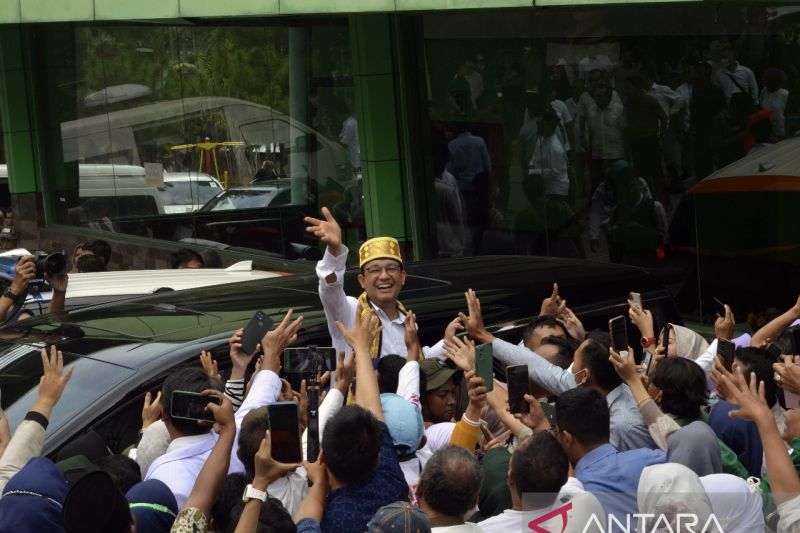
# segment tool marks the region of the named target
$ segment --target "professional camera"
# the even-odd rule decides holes
[[[43,283],[45,274],[52,276],[59,276],[65,274],[68,268],[69,264],[64,251],[49,253],[42,251],[36,251],[32,253],[20,248],[6,252],[0,254],[0,278],[4,278],[9,280],[13,280],[15,276],[15,268],[18,261],[23,257],[29,255],[33,256],[36,269],[36,275],[31,284],[39,284]]]

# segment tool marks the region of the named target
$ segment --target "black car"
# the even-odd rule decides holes
[[[134,442],[139,425],[143,392],[159,389],[169,371],[184,363],[198,364],[200,350],[211,350],[224,374],[230,367],[227,341],[232,332],[245,324],[259,308],[277,321],[290,307],[306,318],[297,345],[330,345],[330,339],[317,291],[318,281],[314,274],[230,284],[155,295],[71,311],[62,315],[36,317],[0,331],[0,385],[2,400],[13,430],[36,399],[41,368],[39,349],[54,342],[64,354],[65,364],[74,365],[74,374],[51,418],[44,453],[51,454],[75,437],[92,428],[102,433],[113,452],[120,452]],[[630,290],[642,293],[646,307],[652,311],[658,323],[680,322],[671,295],[644,270],[625,266],[545,258],[493,256],[408,264],[408,278],[400,299],[416,313],[422,344],[431,345],[440,339],[446,326],[461,311],[466,311],[464,292],[471,287],[478,292],[487,326],[500,337],[517,343],[526,324],[538,311],[542,299],[551,293],[553,280],[559,282],[560,292],[588,328],[607,328],[608,319],[627,312],[626,296]],[[348,271],[344,286],[348,294],[358,295],[357,269]]]

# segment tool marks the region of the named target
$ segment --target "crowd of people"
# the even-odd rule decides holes
[[[633,347],[618,351],[605,331],[586,331],[555,286],[516,344],[496,337],[484,324],[478,294],[466,292],[463,312],[453,318],[434,346],[421,346],[414,313],[398,300],[406,275],[398,241],[385,236],[366,241],[359,250],[361,296],[346,295],[343,282],[349,251],[342,241],[341,228],[326,208],[322,219],[307,218],[308,228],[327,247],[317,267],[320,296],[338,359],[335,370],[319,377],[324,389],[319,405],[309,405],[309,381],[293,386],[282,371],[282,355],[297,339],[304,320],[289,310],[250,353],[244,349],[242,328],[229,337],[231,372],[223,377],[210,353],[200,353],[199,364],[172,369],[159,390],[145,394],[138,441],[122,454],[111,455],[101,435],[90,430],[49,456],[42,456],[48,421],[72,375],[56,345],[41,351],[43,372],[36,400],[12,436],[6,416],[0,416],[0,533],[257,532],[455,532],[712,531],[727,533],[800,530],[800,411],[800,356],[793,355],[792,324],[800,319],[800,302],[753,334],[734,337],[735,319],[728,305],[716,323],[713,342],[678,324],[666,324],[658,331],[645,302],[629,301],[629,320],[641,335],[642,363],[636,365]],[[528,386],[520,412],[510,413],[515,393],[499,375],[487,383],[476,367],[476,349],[487,344],[502,365],[527,365]],[[272,428],[270,409],[276,404],[297,403],[298,427],[289,429],[302,443],[301,456],[287,463],[275,457],[285,453],[286,428]],[[186,393],[203,396],[205,415],[196,419],[180,414],[175,404]],[[718,355],[725,340],[737,344],[732,362]]]
[[[681,59],[670,63],[640,43],[621,41],[586,46],[587,56],[561,57],[548,53],[547,64],[534,52],[507,67],[501,78],[485,62],[471,59],[461,62],[449,86],[446,101],[434,107],[432,143],[434,173],[439,210],[439,254],[446,257],[508,251],[525,254],[571,257],[595,256],[603,248],[612,262],[645,263],[657,246],[669,244],[668,225],[684,192],[716,170],[794,134],[798,107],[796,96],[790,92],[799,78],[793,65],[788,73],[780,69],[780,53],[773,57],[743,49],[740,41],[724,37],[685,44]],[[498,236],[504,227],[513,234],[513,246],[504,247]],[[512,198],[518,191],[525,197],[522,203]],[[517,179],[521,179],[521,191],[513,190]],[[484,87],[493,82],[496,92]],[[569,48],[557,49],[568,56]]]

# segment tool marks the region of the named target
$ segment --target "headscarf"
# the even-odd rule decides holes
[[[65,533],[102,533],[127,532],[133,522],[130,509],[127,501],[108,473],[98,470],[87,474],[71,486],[65,500],[63,516]]]
[[[763,533],[765,525],[762,509],[762,497],[757,493],[753,492],[746,481],[736,476],[729,474],[715,474],[701,477],[700,480],[711,502],[714,513],[726,533]]]
[[[106,446],[105,439],[96,430],[92,430],[87,433],[73,440],[62,448],[58,453],[57,460],[62,461],[77,455],[84,455],[90,462],[94,462],[99,458],[112,455]]]
[[[152,479],[138,483],[131,488],[125,496],[136,519],[137,533],[169,533],[178,512],[178,506],[174,495],[167,485],[160,480]]]
[[[425,431],[426,438],[426,442],[425,446],[417,451],[417,456],[420,461],[421,467],[423,469],[427,461],[436,451],[448,445],[456,424],[452,422],[444,422],[429,426]]]
[[[3,491],[3,496],[0,500],[0,533],[63,533],[62,520],[62,510],[67,491],[67,484],[62,474],[49,459],[42,457],[34,457],[8,482]]]
[[[721,455],[718,439],[712,428],[703,421],[695,421],[673,432],[668,439],[667,462],[677,463],[690,469],[698,476],[703,476],[722,472]]]
[[[709,345],[707,341],[702,336],[690,329],[680,325],[670,324],[675,332],[676,340],[676,345],[677,355],[688,359],[695,360],[706,351]]]
[[[680,464],[672,463],[664,463],[643,468],[639,481],[637,497],[638,508],[641,515],[651,515],[644,524],[642,517],[639,520],[639,531],[653,531],[657,525],[663,525],[665,532],[669,530],[663,520],[659,521],[659,517],[663,515],[669,519],[679,514],[688,514],[697,517],[697,529],[709,532],[718,532],[713,519],[709,520],[713,513],[712,505],[698,476],[690,469]],[[670,520],[674,532],[676,517]],[[663,531],[660,528],[654,531]]]

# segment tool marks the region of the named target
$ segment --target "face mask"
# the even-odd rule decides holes
[[[575,381],[578,386],[585,384],[588,379],[588,369],[583,369],[573,374]]]

